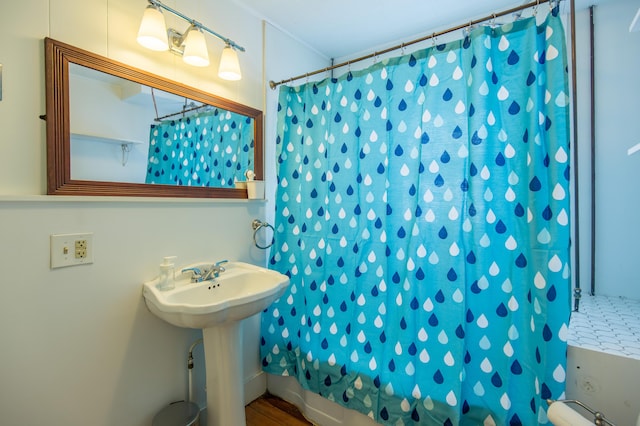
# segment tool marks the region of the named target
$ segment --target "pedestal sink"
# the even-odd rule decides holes
[[[179,327],[202,329],[205,354],[207,395],[207,426],[232,426],[245,425],[244,396],[240,324],[240,320],[261,312],[283,293],[289,283],[288,277],[275,271],[241,262],[224,263],[224,271],[217,277],[203,282],[192,282],[192,271],[181,274],[181,270],[194,268],[200,271],[205,271],[215,263],[214,262],[197,264],[188,265],[176,270],[175,288],[163,291],[158,289],[158,279],[144,283],[143,293],[147,306],[152,313],[169,323]]]

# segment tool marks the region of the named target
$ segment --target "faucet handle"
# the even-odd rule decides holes
[[[214,264],[213,268],[217,269],[220,272],[224,272],[225,270],[226,269],[222,266],[221,265],[229,262],[227,261],[229,260],[221,260],[223,261],[219,261]]]
[[[192,272],[191,277],[191,281],[194,282],[199,282],[202,276],[202,272],[199,268],[193,267],[189,268],[181,269],[181,273],[190,272]]]

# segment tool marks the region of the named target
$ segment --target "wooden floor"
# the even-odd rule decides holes
[[[247,426],[307,426],[313,424],[306,420],[295,406],[279,398],[269,394],[265,394],[256,400],[247,405],[245,409]]]

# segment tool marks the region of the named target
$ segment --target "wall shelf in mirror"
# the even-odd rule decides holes
[[[243,180],[246,170],[253,170],[258,180],[263,176],[263,115],[261,111],[202,91],[46,37],[45,50],[47,153],[47,192],[52,195],[218,198],[247,198],[247,191],[235,188],[235,180]],[[79,139],[116,143],[129,151],[125,160],[125,149],[121,154],[131,172],[123,173],[121,163],[106,160],[114,151],[106,152],[104,147],[91,148],[89,144],[83,144],[81,154],[75,155],[74,144]],[[100,172],[88,175],[78,174],[82,169]]]
[[[135,140],[121,139],[101,136],[89,134],[76,133],[72,133],[71,137],[80,141],[89,142],[96,142],[112,144],[123,145],[141,145],[145,143],[145,142],[139,140]]]
[[[91,153],[97,151],[91,144],[98,143],[112,145],[117,145],[120,147],[121,161],[122,167],[126,166],[133,146],[138,145],[145,145],[144,141],[123,139],[86,134],[78,133],[71,133],[70,140],[71,154],[72,158],[79,158],[79,152],[88,151]],[[77,164],[72,170],[72,177],[76,179],[101,180],[97,177],[92,178],[90,175],[76,175],[75,171],[80,168]],[[97,155],[90,155],[90,157],[94,157]],[[95,169],[88,168],[90,171]]]

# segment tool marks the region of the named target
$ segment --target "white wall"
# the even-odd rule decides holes
[[[628,157],[627,150],[640,142],[640,80],[638,76],[640,68],[640,32],[629,33],[628,28],[640,5],[636,0],[623,0],[605,3],[595,9],[596,57],[596,204],[596,294],[628,297],[640,300],[640,279],[636,268],[639,256],[640,224],[639,218],[640,204],[640,154]]]
[[[70,71],[69,100],[71,138],[70,142],[71,170],[71,179],[119,182],[145,183],[147,173],[150,125],[154,123],[154,106],[150,95],[138,95],[147,97],[147,103],[127,101],[123,96],[123,86],[112,81],[107,81],[76,74]],[[123,152],[121,144],[130,141],[127,153]],[[141,90],[141,86],[129,82],[129,85]],[[172,112],[180,109],[176,107]]]
[[[263,253],[252,247],[250,221],[263,215],[264,207],[260,202],[162,201],[71,200],[67,198],[35,197],[31,200],[23,197],[20,201],[0,200],[0,231],[3,256],[0,307],[0,391],[0,423],[8,425],[148,425],[155,413],[172,401],[185,399],[186,393],[186,359],[189,345],[202,334],[198,331],[177,328],[163,322],[148,311],[141,296],[142,283],[157,275],[157,266],[163,255],[177,255],[179,262],[236,259],[264,265]],[[74,232],[94,232],[94,264],[49,270],[49,234]],[[245,334],[252,337],[245,346],[245,377],[249,378],[259,372],[257,318],[245,321]],[[201,376],[205,370],[199,369],[194,373]]]
[[[187,377],[186,361],[188,346],[201,335],[197,330],[182,329],[165,324],[146,309],[141,294],[142,282],[154,278],[163,255],[178,255],[178,264],[209,260],[238,259],[264,266],[267,253],[253,247],[251,221],[255,218],[264,219],[269,208],[263,201],[137,199],[46,196],[46,160],[45,123],[37,117],[45,112],[43,39],[47,36],[259,109],[265,106],[262,21],[232,1],[170,0],[166,3],[236,41],[248,50],[240,58],[244,78],[239,82],[225,82],[216,78],[217,61],[223,44],[207,38],[212,65],[204,69],[187,66],[176,55],[148,51],[137,45],[135,37],[146,0],[27,0],[2,3],[0,14],[0,62],[3,66],[3,98],[0,102],[0,216],[0,362],[0,424],[40,426],[75,425],[149,425],[153,416],[170,402],[185,398]],[[53,233],[94,232],[94,264],[54,270],[49,269],[49,236]],[[266,389],[259,362],[259,316],[244,321],[244,367],[249,399]],[[285,35],[280,37],[280,49],[272,52],[270,61],[286,68],[287,48],[293,43],[295,51],[305,50]],[[196,381],[202,384],[204,369],[198,367],[201,349],[196,350]],[[168,24],[182,31],[187,25],[167,16]],[[273,161],[265,161],[273,170]],[[273,180],[273,171],[266,175]]]
[[[640,142],[640,80],[637,73],[640,68],[640,32],[629,33],[629,26],[640,5],[637,0],[605,0],[594,8],[595,60],[595,111],[596,237],[595,288],[596,295],[617,296],[640,299],[640,281],[637,271],[637,264],[639,255],[640,225],[638,212],[640,208],[640,153],[627,157],[627,150]],[[579,123],[578,143],[580,152],[580,165],[581,284],[584,291],[590,290],[590,228],[591,178],[589,90],[589,10],[582,10],[577,17],[577,39]]]
[[[640,64],[640,33],[629,33],[628,28],[640,4],[637,0],[604,0],[594,8],[595,62],[595,107],[596,237],[595,294],[600,295],[640,299],[640,281],[636,270],[640,232],[638,213],[640,206],[640,191],[636,186],[640,180],[640,154],[628,157],[626,149],[640,142],[640,96],[640,82],[637,77]],[[634,425],[640,409],[636,404],[640,377],[640,360],[616,356],[569,345],[568,352],[566,396],[570,399],[577,399],[602,412],[617,425]],[[591,198],[590,95],[589,10],[582,10],[577,14],[576,21],[578,105],[578,136],[580,184],[581,285],[585,293],[590,291],[591,277],[590,244]]]

